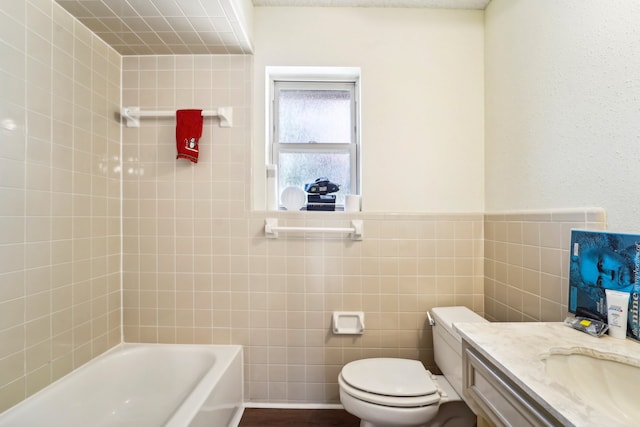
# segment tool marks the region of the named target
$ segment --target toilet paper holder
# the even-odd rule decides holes
[[[349,311],[351,312],[343,311],[338,312],[333,312],[333,334],[364,334],[364,312]]]

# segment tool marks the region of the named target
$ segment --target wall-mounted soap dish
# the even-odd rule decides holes
[[[333,334],[364,334],[364,312],[333,312]]]

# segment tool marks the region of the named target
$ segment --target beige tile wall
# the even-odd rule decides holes
[[[338,402],[337,373],[345,362],[367,356],[401,356],[421,359],[433,367],[430,327],[425,326],[425,312],[433,306],[459,304],[483,313],[482,215],[393,215],[356,214],[364,220],[365,238],[359,243],[340,236],[290,236],[268,241],[263,234],[265,212],[252,212],[249,205],[250,159],[251,56],[178,56],[170,57],[124,57],[124,105],[139,105],[150,109],[233,106],[234,126],[230,129],[218,128],[216,119],[206,119],[198,164],[175,159],[174,119],[146,119],[139,129],[124,129],[124,159],[131,159],[124,169],[124,321],[125,341],[231,343],[245,345],[246,400],[257,402]],[[283,225],[348,226],[351,213],[289,213],[275,213]],[[330,331],[333,310],[365,311],[366,333],[361,336],[333,336]]]
[[[120,267],[120,180],[118,171],[120,126],[113,114],[120,104],[120,57],[50,0],[29,0],[0,3],[0,86],[0,121],[0,292],[0,411],[21,400],[119,342],[121,338]]]
[[[433,369],[432,341],[425,313],[434,306],[464,305],[482,313],[482,215],[383,215],[359,214],[364,220],[365,237],[361,243],[342,238],[297,238],[293,236],[276,240],[265,240],[262,234],[263,216],[255,217],[250,223],[251,242],[248,260],[256,268],[250,270],[249,341],[248,387],[250,400],[284,402],[337,402],[339,398],[336,381],[339,370],[349,361],[366,357],[392,356],[419,359]],[[363,336],[334,336],[330,331],[332,311],[364,311],[366,330]],[[280,214],[285,225],[348,227],[348,214],[337,213],[339,219],[323,214],[305,220],[302,215]]]
[[[604,229],[605,219],[601,209],[535,213],[429,215],[423,214],[274,213],[284,225],[347,226],[353,216],[364,220],[365,238],[359,242],[333,235],[315,236],[292,235],[271,241],[262,235],[266,212],[251,212],[249,200],[251,133],[251,56],[158,56],[121,58],[49,0],[29,0],[0,6],[0,44],[4,66],[0,70],[2,125],[0,156],[0,410],[6,408],[121,341],[121,312],[125,341],[244,344],[246,400],[256,402],[320,403],[338,401],[337,372],[348,361],[369,356],[396,356],[418,358],[434,369],[430,328],[425,325],[425,312],[433,306],[465,305],[493,320],[561,320],[566,312],[566,267],[569,228]],[[120,71],[124,105],[155,109],[234,107],[234,128],[219,128],[215,119],[206,119],[199,164],[176,160],[173,119],[144,119],[141,128],[122,128],[122,195],[120,199],[120,126],[115,113],[120,105]],[[329,329],[333,310],[364,310],[367,331],[361,336],[334,336]],[[125,244],[120,248],[120,205]],[[123,302],[119,286],[122,253]]]
[[[486,214],[484,223],[485,237],[485,288],[485,304],[486,318],[492,321],[563,321],[567,315],[568,293],[568,277],[570,234],[572,228],[581,229],[602,230],[606,229],[606,218],[604,210],[597,208],[561,210],[538,212],[515,212]]]

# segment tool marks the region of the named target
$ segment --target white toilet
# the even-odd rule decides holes
[[[488,322],[466,307],[438,307],[432,309],[434,352],[436,363],[444,375],[434,375],[425,368],[420,361],[396,358],[373,358],[354,361],[345,365],[339,374],[340,400],[346,411],[360,418],[360,427],[475,427],[476,417],[461,398],[462,390],[462,371],[461,338],[454,330],[452,324],[456,322]]]

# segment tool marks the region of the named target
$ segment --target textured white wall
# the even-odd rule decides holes
[[[485,12],[486,76],[486,211],[595,206],[604,207],[607,212],[611,230],[640,232],[640,48],[640,2],[635,0],[493,0]]]
[[[362,90],[363,210],[377,212],[482,212],[484,205],[484,168],[483,11],[375,8],[304,8],[258,7],[254,11],[254,82],[254,189],[264,189],[264,80],[265,66],[336,66],[361,67]],[[265,203],[263,191],[254,191],[254,209],[264,209]]]

